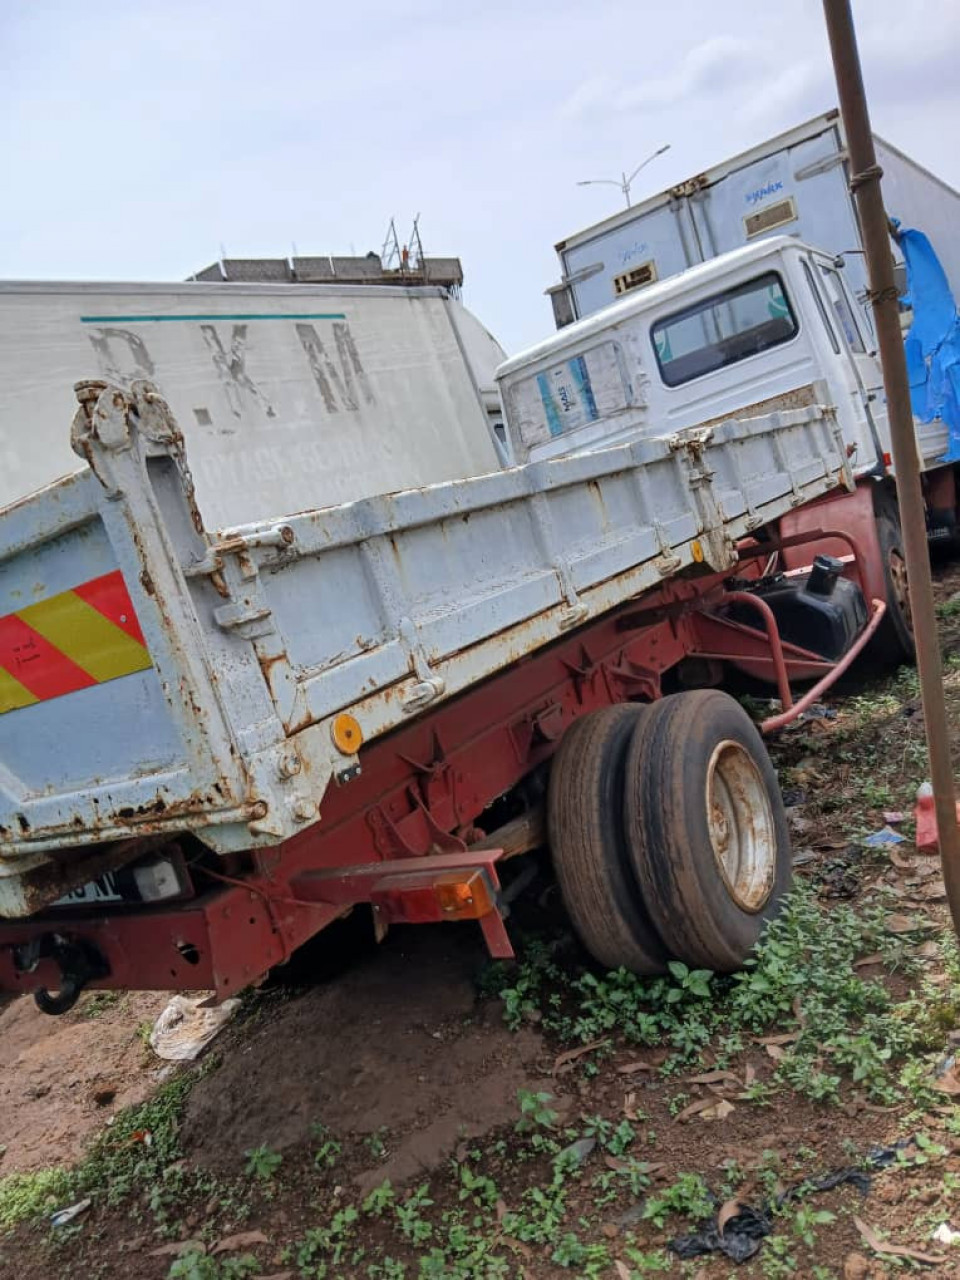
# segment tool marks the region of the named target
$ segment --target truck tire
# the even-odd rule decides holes
[[[896,503],[890,500],[882,500],[878,505],[876,516],[877,531],[882,558],[887,611],[869,647],[868,654],[885,665],[898,665],[915,661],[915,645],[912,627],[902,536]]]
[[[548,794],[548,825],[552,857],[564,904],[578,937],[593,957],[608,968],[624,967],[640,974],[663,973],[668,956],[650,921],[631,870],[622,827],[624,768],[627,747],[635,727],[649,711],[646,707],[628,704],[605,708],[582,717],[566,731],[552,763]]]
[[[670,953],[683,962],[718,972],[740,969],[791,882],[792,863],[788,825],[775,772],[760,736],[748,715],[729,695],[713,689],[673,694],[654,704],[635,727],[627,753],[624,824],[632,866],[654,924]]]

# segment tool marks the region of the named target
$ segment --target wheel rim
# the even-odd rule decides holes
[[[905,560],[899,551],[893,549],[889,552],[888,564],[894,602],[908,630],[912,632],[912,623],[907,572]]]
[[[716,747],[709,762],[706,784],[707,817],[712,848],[727,890],[740,908],[751,913],[759,911],[770,897],[775,881],[777,850],[777,834],[772,807],[762,775],[748,751],[736,741],[724,740]]]

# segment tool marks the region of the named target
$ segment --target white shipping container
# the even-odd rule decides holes
[[[630,293],[735,249],[774,235],[787,234],[831,253],[845,255],[847,282],[862,300],[868,283],[854,201],[849,189],[849,163],[839,114],[832,110],[557,243],[563,281],[551,289],[558,326],[592,314]],[[878,160],[884,172],[883,191],[888,214],[928,234],[955,292],[960,295],[960,194],[880,138],[875,138]],[[873,330],[869,307],[863,308],[868,326]],[[895,258],[903,259],[891,241]]]
[[[501,464],[492,429],[500,417],[493,375],[505,352],[468,311],[437,288],[225,284],[91,284],[0,282],[0,508],[81,467],[62,429],[76,405],[71,386],[81,379],[102,378],[125,387],[143,378],[157,384],[184,429],[199,500],[212,528],[490,472]]]

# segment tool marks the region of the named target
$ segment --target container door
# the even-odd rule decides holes
[[[849,253],[850,286],[856,296],[866,288],[862,254],[856,253],[860,245],[859,229],[847,183],[845,156],[836,126],[831,126],[817,135],[772,153],[730,173],[690,197],[697,235],[708,258],[774,235],[787,234],[832,254]]]
[[[674,275],[701,260],[693,251],[686,228],[679,223],[683,212],[681,202],[660,205],[640,215],[634,220],[612,228],[587,242],[565,250],[562,257],[565,276],[573,280],[572,289],[577,319],[590,315],[647,285]]]

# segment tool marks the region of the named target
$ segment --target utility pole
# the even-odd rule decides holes
[[[960,935],[960,830],[957,823],[955,793],[925,519],[904,345],[900,328],[888,219],[884,208],[877,161],[865,93],[850,0],[823,0],[824,8],[850,162],[851,182],[862,232],[889,419],[925,727],[944,881],[955,931]]]

